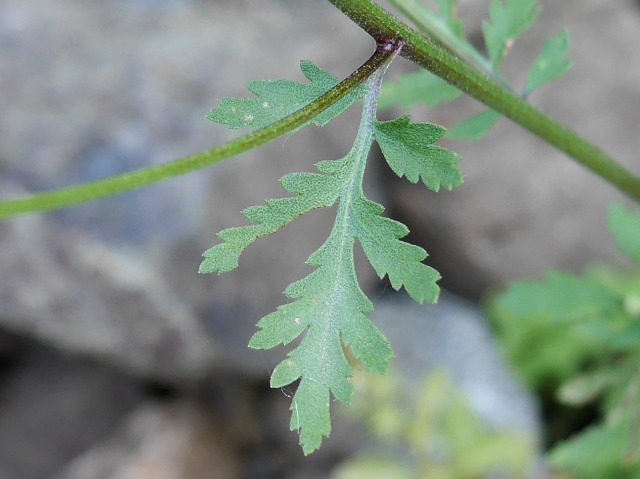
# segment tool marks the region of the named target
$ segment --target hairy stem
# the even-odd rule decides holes
[[[516,94],[498,83],[448,51],[403,23],[371,0],[328,0],[375,39],[393,39],[406,43],[400,54],[442,78],[459,89],[503,115],[557,148],[640,203],[640,179],[604,152],[581,137],[570,129],[542,113]]]
[[[367,80],[394,55],[394,51],[387,48],[381,43],[374,54],[356,71],[328,92],[296,112],[272,124],[253,133],[211,149],[167,163],[65,188],[45,192],[14,200],[0,202],[0,219],[27,213],[55,210],[140,188],[176,176],[200,169],[262,145],[297,129],[333,105]]]

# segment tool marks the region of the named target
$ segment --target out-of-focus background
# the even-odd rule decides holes
[[[310,170],[314,162],[343,156],[353,139],[359,113],[355,106],[334,124],[310,128],[216,166],[146,189],[59,212],[10,220],[0,224],[0,479],[112,479],[297,478],[332,477],[334,467],[372,441],[352,415],[334,417],[334,433],[317,454],[304,458],[288,425],[289,391],[268,390],[268,374],[287,351],[257,352],[246,347],[258,319],[283,302],[284,287],[309,272],[303,261],[328,235],[333,212],[316,212],[249,248],[236,271],[222,276],[197,275],[202,252],[217,242],[217,231],[242,223],[241,209],[282,194],[276,179],[290,171]],[[174,159],[224,142],[240,134],[204,119],[219,97],[248,96],[244,84],[255,79],[302,79],[297,62],[307,58],[342,79],[370,55],[373,41],[332,6],[319,0],[111,0],[0,0],[0,197],[8,198],[98,178]],[[411,392],[422,375],[445,366],[452,385],[464,395],[481,422],[499,430],[518,431],[538,452],[545,440],[536,399],[524,389],[506,365],[476,304],[483,294],[515,278],[538,277],[551,267],[577,271],[593,259],[618,261],[604,226],[608,203],[623,195],[505,119],[479,144],[447,143],[461,155],[465,184],[452,192],[430,193],[423,187],[394,179],[375,156],[369,171],[367,194],[387,205],[387,212],[411,227],[410,241],[426,247],[448,290],[437,307],[414,306],[404,294],[395,294],[360,260],[358,277],[377,303],[374,318],[395,348],[394,377]],[[638,172],[638,124],[640,117],[640,4],[630,0],[543,0],[541,19],[519,42],[504,66],[508,77],[518,86],[545,39],[566,27],[571,34],[573,71],[531,97],[534,104],[564,122]],[[480,107],[468,99],[438,109],[414,108],[413,118],[451,126]],[[462,0],[459,7],[472,40],[480,41],[480,21],[486,15],[488,0]],[[399,59],[389,73],[390,79],[414,67]]]

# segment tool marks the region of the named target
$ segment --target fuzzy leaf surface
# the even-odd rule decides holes
[[[534,62],[529,72],[524,94],[527,95],[544,85],[560,77],[566,73],[571,69],[572,63],[567,57],[570,45],[568,32],[564,31],[558,35],[548,39],[545,43],[540,53]]]
[[[292,341],[304,333],[302,340],[274,370],[271,379],[271,387],[281,387],[299,381],[291,406],[291,430],[297,430],[304,453],[308,454],[319,448],[323,438],[331,432],[330,405],[332,396],[344,403],[350,403],[354,392],[350,380],[353,372],[342,349],[349,347],[354,356],[368,371],[385,373],[393,354],[387,340],[366,315],[373,310],[372,304],[361,290],[356,277],[353,252],[355,241],[359,242],[379,277],[388,276],[393,289],[403,288],[418,302],[435,302],[439,293],[437,272],[421,262],[428,256],[423,249],[400,240],[409,233],[402,223],[381,216],[384,207],[364,197],[363,180],[366,161],[375,135],[394,156],[403,148],[421,166],[415,172],[404,164],[403,171],[417,181],[420,176],[431,188],[450,187],[458,182],[457,155],[431,144],[442,136],[444,128],[426,124],[410,124],[408,116],[392,122],[379,123],[375,120],[377,95],[385,68],[380,68],[367,83],[361,123],[352,150],[342,159],[316,163],[317,173],[294,173],[281,178],[281,186],[293,196],[268,200],[262,205],[247,208],[242,214],[253,224],[223,230],[219,235],[221,243],[206,251],[200,269],[204,273],[230,271],[236,267],[241,252],[257,238],[270,234],[312,209],[337,205],[336,220],[327,241],[306,261],[315,271],[285,289],[285,295],[294,300],[261,319],[249,346],[256,349],[269,349]],[[420,147],[411,151],[404,143],[415,140]]]
[[[410,182],[416,183],[420,178],[429,189],[437,192],[441,186],[449,190],[463,182],[462,175],[458,167],[459,157],[451,151],[433,144],[444,135],[445,129],[441,126],[428,123],[410,123],[409,116],[404,116],[395,120],[375,123],[375,137],[391,169],[400,177],[405,176]]]
[[[295,195],[291,197],[266,200],[264,205],[249,207],[243,211],[243,216],[253,223],[252,225],[230,228],[221,231],[218,235],[222,242],[203,253],[204,259],[200,267],[199,273],[224,273],[237,268],[239,257],[244,250],[257,239],[273,233],[294,220],[301,215],[313,209],[332,206],[335,202],[343,185],[343,178],[338,174],[294,173],[285,176],[280,181],[283,188]]]
[[[483,22],[483,33],[491,64],[496,68],[503,59],[507,51],[516,39],[532,25],[540,13],[540,8],[537,4],[537,0],[505,0],[492,0],[490,5],[489,16],[489,20]]]
[[[271,382],[272,387],[281,387],[299,379],[300,383],[293,399],[291,429],[299,431],[301,445],[307,454],[319,447],[323,437],[330,433],[330,396],[349,404],[354,393],[350,381],[352,370],[343,352],[343,346],[349,346],[354,355],[366,369],[379,373],[386,372],[392,353],[387,340],[366,316],[374,308],[359,287],[354,267],[353,247],[357,239],[380,277],[388,276],[393,288],[403,288],[418,302],[435,302],[440,291],[436,283],[440,276],[436,271],[421,262],[428,256],[423,249],[400,240],[409,232],[401,223],[381,216],[383,207],[365,197],[362,188],[363,167],[374,136],[373,123],[362,130],[351,152],[341,160],[319,162],[316,166],[320,173],[301,173],[284,176],[282,186],[295,196],[269,201],[262,206],[249,208],[243,213],[254,225],[225,230],[219,235],[223,242],[207,251],[201,268],[202,272],[224,272],[236,266],[240,252],[252,241],[279,228],[304,212],[314,208],[339,204],[334,227],[328,239],[308,260],[308,264],[316,268],[311,274],[287,287],[285,295],[295,300],[278,308],[258,323],[259,330],[250,340],[250,348],[267,349],[290,342],[306,331],[303,341],[274,370]],[[431,135],[434,142],[443,132],[436,127]]]
[[[275,368],[272,378],[272,387],[281,387],[300,379],[300,383],[293,399],[291,430],[299,430],[301,446],[307,454],[319,447],[323,436],[330,434],[330,419],[329,408],[331,394],[342,402],[350,403],[353,391],[350,381],[352,370],[343,353],[343,346],[350,346],[355,357],[370,371],[382,373],[387,370],[392,353],[386,339],[366,316],[374,308],[359,287],[354,268],[353,248],[356,240],[360,241],[366,254],[380,277],[388,275],[394,289],[405,288],[417,302],[435,301],[439,291],[436,282],[439,278],[438,272],[420,262],[427,256],[423,249],[399,240],[409,232],[404,225],[380,215],[384,208],[365,198],[361,188],[362,150],[357,141],[352,152],[342,160],[320,162],[316,167],[332,179],[333,184],[342,186],[335,199],[339,204],[336,222],[329,238],[308,260],[308,264],[317,268],[308,276],[288,287],[284,294],[296,301],[281,306],[258,323],[259,330],[250,341],[250,348],[266,349],[290,342],[306,330],[304,340]]]
[[[307,105],[321,96],[339,83],[337,79],[309,61],[302,60],[300,64],[300,69],[309,82],[304,83],[288,80],[265,80],[250,82],[247,86],[248,90],[256,96],[252,98],[228,98],[220,100],[219,107],[210,111],[207,117],[212,121],[223,124],[232,129],[250,127],[252,131],[265,127],[293,113]],[[331,107],[314,118],[312,122],[318,125],[324,125],[339,115],[360,97],[363,90],[360,88],[351,93]]]

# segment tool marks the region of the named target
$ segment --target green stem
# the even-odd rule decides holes
[[[333,105],[370,78],[375,72],[391,58],[394,52],[380,46],[373,55],[356,71],[328,92],[296,112],[272,124],[253,133],[211,149],[167,163],[65,188],[49,191],[18,199],[0,202],[0,219],[27,213],[55,210],[140,188],[166,179],[200,169],[262,145],[299,128]]]
[[[516,94],[502,86],[488,76],[477,70],[448,51],[403,23],[371,0],[328,0],[379,42],[383,40],[393,40],[406,43],[400,54],[442,78],[459,89],[548,142],[637,201],[640,201],[640,179],[611,157],[565,126],[552,119],[532,106]]]

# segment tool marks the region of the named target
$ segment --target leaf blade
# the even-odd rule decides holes
[[[219,106],[208,113],[207,118],[211,121],[225,125],[231,129],[236,129],[248,127],[253,131],[263,128],[297,111],[317,99],[339,83],[337,79],[309,61],[302,60],[300,64],[300,69],[309,82],[304,83],[288,80],[263,80],[250,82],[247,86],[248,90],[254,94],[254,98],[227,98],[219,100]],[[361,97],[363,89],[358,88],[298,129],[312,123],[322,126],[334,119]]]
[[[398,176],[406,176],[408,180],[415,184],[420,178],[428,188],[437,192],[441,186],[449,190],[463,182],[462,174],[457,166],[459,158],[456,154],[433,144],[444,135],[445,129],[440,126],[427,123],[409,123],[409,117],[405,116],[394,120],[375,123],[375,137],[389,165]]]
[[[540,12],[540,8],[536,0],[504,0],[492,0],[490,5],[489,16],[489,20],[483,22],[482,30],[490,60],[493,67],[497,70],[498,65],[502,62],[508,50],[516,39],[526,31],[534,22],[537,18]]]
[[[567,57],[570,45],[569,42],[569,35],[567,31],[563,31],[555,37],[548,38],[540,53],[530,68],[524,92],[525,97],[535,90],[548,83],[566,74],[572,68],[572,62]]]

